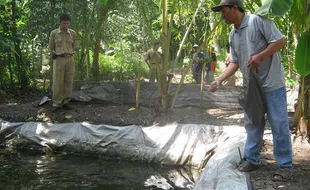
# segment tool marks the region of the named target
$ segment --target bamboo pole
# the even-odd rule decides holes
[[[139,106],[140,100],[140,92],[141,80],[140,82],[141,74],[141,60],[139,60],[138,63],[137,79],[136,94],[136,108],[140,107]]]
[[[159,83],[161,91],[161,104],[164,111],[166,111],[168,106],[168,97],[169,91],[168,93],[169,85],[170,81],[171,83],[171,77],[168,77],[167,72],[168,68],[169,56],[169,50],[171,39],[171,32],[173,25],[174,24],[172,24],[175,11],[175,2],[177,1],[173,0],[171,1],[172,5],[170,8],[171,8],[171,15],[170,20],[171,24],[167,23],[169,22],[168,17],[168,4],[169,0],[162,0],[162,22],[163,20],[162,27],[162,42],[163,52],[161,68],[161,72],[157,73],[160,75],[159,79]]]
[[[158,73],[160,76],[159,82],[161,87],[161,104],[164,111],[168,110],[167,109],[167,92],[166,85],[167,79],[166,81],[166,76],[168,61],[169,46],[168,45],[168,0],[162,0],[162,22],[163,20],[162,27],[162,38],[163,44],[162,42],[163,48],[163,52],[162,69],[160,73]]]
[[[179,46],[179,47],[174,63],[177,63],[181,54],[182,49],[183,45],[184,44],[186,39],[187,39],[189,32],[195,20],[195,19],[200,7],[201,7],[203,2],[205,1],[201,0],[195,12],[192,20],[186,31],[186,32]]]
[[[201,77],[200,92],[200,107],[202,107],[203,101],[204,84],[205,74],[206,64],[203,64],[202,70],[201,73]]]
[[[185,69],[183,65],[182,71],[181,78],[181,79],[178,85],[175,93],[173,97],[170,109],[173,110],[176,100],[178,94],[181,88],[184,83],[184,78],[185,80],[186,73],[188,73],[188,71],[189,67]]]

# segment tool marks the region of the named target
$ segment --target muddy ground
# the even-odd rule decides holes
[[[74,109],[69,111],[62,109],[55,113],[51,112],[51,101],[39,106],[38,105],[42,97],[33,97],[21,100],[8,102],[0,104],[0,118],[4,120],[12,122],[29,121],[45,121],[55,123],[78,122],[82,122],[86,121],[93,124],[108,124],[121,126],[133,124],[144,126],[149,126],[154,124],[163,125],[173,122],[181,123],[202,124],[206,124],[222,126],[237,125],[242,125],[242,110],[238,109],[220,108],[211,108],[187,107],[177,108],[164,113],[160,108],[148,107],[141,107],[133,110],[134,105],[100,104],[92,104],[88,103],[72,102],[72,106]],[[276,163],[272,155],[272,141],[270,141],[270,135],[267,134],[262,152],[263,157],[262,166],[256,171],[250,173],[252,185],[254,190],[276,189],[299,190],[310,190],[310,147],[308,143],[297,138],[293,141],[294,161],[294,173],[291,179],[287,182],[274,182],[269,180],[276,168]],[[292,118],[292,112],[289,117]]]

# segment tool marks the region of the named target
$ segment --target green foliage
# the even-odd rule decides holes
[[[140,54],[132,53],[131,51],[128,43],[124,43],[122,44],[116,44],[114,48],[114,55],[110,56],[111,55],[101,54],[100,57],[100,64],[99,62],[100,71],[102,78],[112,81],[125,81],[134,80],[138,74],[138,67],[139,61],[142,61],[140,56],[138,55]],[[147,76],[148,70],[148,68],[146,64],[142,64],[141,75],[142,76]]]
[[[227,52],[226,48],[221,48],[217,55],[216,54],[217,61],[225,61],[227,56]]]
[[[11,46],[5,42],[4,41],[1,37],[1,34],[0,36],[0,46],[1,52],[6,52],[11,51]]]
[[[192,73],[191,73],[187,75],[186,75],[184,79],[184,83],[195,83],[195,81],[194,81]]]
[[[288,77],[285,78],[286,84],[286,86],[293,87],[297,85],[298,85],[298,80],[294,78]]]
[[[291,22],[292,20],[294,30],[296,31],[293,31],[299,33],[304,32],[305,26],[306,16],[307,1],[305,0],[294,0],[294,3],[289,13],[289,18]]]
[[[102,78],[103,78],[110,81],[126,81],[133,80],[136,78],[137,74],[138,62],[139,61],[136,57],[123,56],[119,53],[114,54],[116,55],[111,56],[105,55],[101,55],[100,58],[100,70]],[[146,76],[147,72],[147,68],[143,66],[142,72],[142,76]]]
[[[212,3],[213,1],[214,5],[216,5],[220,3],[222,1],[220,0],[213,0]]]
[[[100,2],[104,5],[106,5],[108,2],[108,0],[101,0]]]
[[[295,66],[298,73],[303,77],[308,76],[306,75],[310,74],[310,56],[309,58],[310,52],[310,34],[306,33],[304,34],[303,34],[299,40],[296,51],[295,56]]]
[[[152,47],[153,42],[161,39],[162,15],[160,7],[161,0],[70,0],[36,1],[0,0],[0,86],[12,86],[18,90],[21,79],[20,74],[25,73],[29,80],[29,87],[36,86],[36,82],[43,79],[39,72],[42,61],[39,56],[43,56],[47,65],[51,64],[47,48],[50,32],[58,26],[58,21],[60,13],[67,12],[71,17],[71,28],[77,32],[80,49],[75,55],[76,71],[76,76],[78,80],[92,79],[92,59],[96,40],[100,42],[100,52],[99,65],[101,76],[110,80],[125,81],[135,79],[137,70],[137,63],[142,60],[141,55]],[[204,1],[195,18],[194,14],[201,0],[181,0],[175,1],[168,0],[168,17],[169,26],[172,26],[169,63],[170,68],[176,69],[183,67],[183,62],[173,62],[189,25],[193,19],[193,24],[183,45],[179,60],[191,55],[192,45],[196,43],[202,46],[202,51],[213,50],[216,44],[220,47],[215,50],[221,49],[226,46],[231,26],[221,22],[221,14],[214,14],[208,9],[220,2],[220,0]],[[287,51],[282,51],[285,69],[291,68],[285,62],[290,57],[294,62],[294,54],[292,50],[295,48],[294,35],[305,31],[305,15],[306,0],[295,0],[291,12],[275,19],[276,24],[287,38]],[[293,0],[279,1],[262,1],[266,4],[271,2],[267,13],[283,14]],[[262,5],[260,0],[244,0],[246,11],[253,13],[257,7]],[[226,50],[217,52],[218,63],[225,59]],[[148,66],[142,61],[142,76],[148,75]],[[12,5],[15,1],[17,16],[12,21]],[[112,57],[102,53],[113,48],[115,53]],[[172,9],[176,11],[174,17],[170,20]],[[15,55],[20,55],[23,59],[19,61]],[[277,5],[277,9],[269,8]],[[18,42],[18,48],[14,45]],[[176,3],[173,7],[171,2]],[[19,47],[21,52],[16,51]],[[190,77],[187,82],[191,81]]]
[[[262,16],[267,16],[265,15],[270,14],[274,16],[282,16],[288,12],[292,6],[293,4],[293,0],[280,0],[282,1],[276,0],[262,0],[262,7],[256,10],[255,14]]]

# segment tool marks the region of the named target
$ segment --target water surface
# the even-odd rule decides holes
[[[1,148],[0,151],[0,190],[15,190],[60,189],[68,189],[77,190],[81,189],[122,190],[177,189],[193,189],[194,182],[198,175],[198,171],[172,167],[161,167],[143,163],[118,160],[113,160],[95,156],[75,155],[62,153],[44,154],[39,154],[34,152],[10,150]]]

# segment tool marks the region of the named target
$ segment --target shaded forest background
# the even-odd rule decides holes
[[[179,72],[183,74],[183,82],[192,82],[190,69],[192,64],[190,58],[193,44],[198,44],[201,51],[206,52],[215,52],[217,56],[217,75],[224,67],[224,61],[226,57],[226,47],[229,32],[232,26],[226,25],[221,19],[221,14],[214,13],[209,9],[220,1],[217,0],[104,0],[19,0],[0,0],[0,102],[5,102],[8,96],[23,96],[32,92],[39,93],[46,93],[50,89],[51,67],[51,55],[47,48],[49,35],[52,30],[58,27],[59,15],[67,12],[71,17],[71,28],[77,32],[80,48],[74,57],[76,66],[75,81],[93,80],[116,81],[137,81],[137,79],[147,78],[148,68],[143,59],[143,54],[150,49],[154,41],[161,41],[164,55],[163,66],[161,73],[159,89],[164,99],[169,91],[169,79],[166,79],[167,75]],[[308,94],[309,77],[301,76],[297,73],[294,65],[295,59],[295,52],[300,36],[307,31],[306,23],[307,13],[307,2],[303,0],[286,0],[277,5],[275,1],[269,0],[268,2],[275,2],[276,8],[267,10],[274,14],[265,14],[268,18],[273,19],[276,25],[285,36],[287,40],[285,47],[281,50],[282,62],[284,66],[287,86],[296,86],[302,83],[303,94]],[[254,13],[262,4],[260,0],[244,0],[245,10],[250,13]],[[300,98],[298,105],[300,112],[296,115],[296,120],[303,116],[307,117],[310,103]],[[289,11],[282,11],[285,3],[292,4]],[[278,11],[281,15],[274,16]],[[163,99],[162,106],[167,100]]]
[[[162,12],[161,5],[162,1],[157,0],[82,0],[78,1],[70,0],[63,1],[59,0],[46,0],[42,1],[30,0],[10,0],[0,6],[0,49],[0,82],[2,91],[14,91],[20,93],[28,93],[29,89],[46,90],[49,85],[51,59],[47,47],[50,32],[58,26],[59,14],[66,12],[72,17],[71,26],[78,34],[80,49],[75,55],[76,71],[75,80],[83,80],[127,81],[136,79],[138,68],[138,63],[143,60],[143,53],[150,49],[153,41],[161,41],[162,33]],[[168,2],[168,21],[171,28],[171,39],[168,66],[169,71],[186,66],[190,67],[190,63],[182,61],[191,53],[193,43],[199,44],[202,51],[216,51],[219,62],[225,60],[227,39],[231,27],[220,21],[220,14],[211,13],[210,8],[217,2],[195,0],[191,1],[183,0]],[[286,70],[288,85],[295,85],[298,81],[298,76],[294,71],[293,63],[294,59],[294,51],[298,37],[304,25],[288,13],[282,17],[275,18],[276,23],[287,39],[287,43],[282,52],[283,64]],[[251,13],[261,6],[261,1],[245,1],[245,6]],[[146,64],[142,64],[142,78],[147,76],[148,68]],[[173,11],[173,18],[169,17]]]

